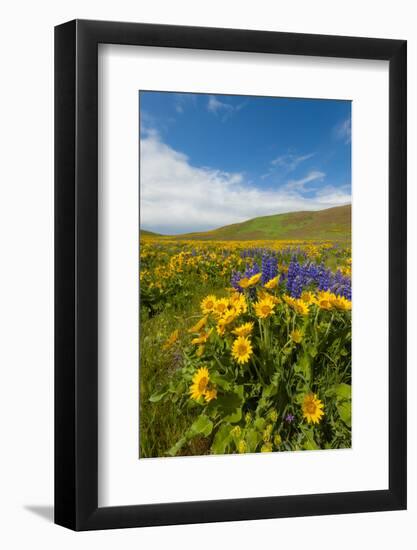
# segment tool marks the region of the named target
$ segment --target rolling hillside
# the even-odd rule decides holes
[[[350,240],[351,236],[351,204],[318,211],[303,211],[259,217],[242,222],[225,226],[211,231],[178,235],[170,238],[197,240],[250,240],[277,239],[290,240],[294,239],[301,240]]]

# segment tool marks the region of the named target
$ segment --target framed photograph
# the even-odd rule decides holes
[[[55,522],[75,530],[84,530],[406,509],[406,41],[396,40],[75,20],[55,28]]]

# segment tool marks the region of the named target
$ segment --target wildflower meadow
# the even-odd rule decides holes
[[[352,306],[350,245],[345,242],[319,241],[250,240],[242,241],[186,240],[143,234],[141,238],[140,263],[140,458],[151,457],[293,451],[350,448],[351,442],[351,315]]]

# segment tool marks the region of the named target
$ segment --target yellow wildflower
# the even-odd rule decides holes
[[[276,288],[278,284],[279,280],[279,276],[276,276],[268,281],[264,286],[269,290]]]
[[[246,337],[240,336],[234,341],[232,348],[232,355],[236,361],[240,364],[244,364],[248,362],[250,357],[254,353],[252,348],[251,343]]]
[[[249,336],[253,330],[254,324],[253,322],[248,322],[237,327],[232,331],[234,335],[241,336]]]
[[[192,378],[192,384],[190,390],[191,398],[197,400],[205,394],[209,381],[209,373],[207,368],[203,367],[202,366]]]
[[[212,312],[214,309],[216,302],[216,297],[212,295],[208,295],[202,300],[201,304],[201,308],[202,312],[206,315]]]
[[[298,344],[301,343],[303,336],[302,332],[300,330],[296,329],[291,332],[290,337],[293,342]]]
[[[207,323],[207,317],[203,317],[202,319],[198,321],[195,325],[188,329],[188,332],[191,333],[198,333],[204,328]]]
[[[320,423],[321,418],[324,414],[323,409],[324,406],[320,399],[318,399],[316,394],[312,393],[309,393],[305,395],[302,406],[303,415],[306,419],[308,423]]]
[[[268,317],[272,314],[273,314],[275,305],[272,299],[268,297],[266,297],[255,303],[255,311],[257,316],[262,319],[266,319]]]
[[[173,344],[177,341],[179,336],[179,332],[178,330],[174,330],[170,335],[163,345],[163,349],[165,350],[168,349],[173,346]]]
[[[207,403],[217,398],[217,390],[214,386],[205,390],[204,396]]]

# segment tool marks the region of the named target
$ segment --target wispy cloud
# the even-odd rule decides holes
[[[334,135],[336,139],[342,141],[346,144],[349,144],[351,141],[351,119],[350,117],[338,124],[334,129]]]
[[[184,113],[184,112],[188,106],[196,106],[196,95],[189,93],[174,93],[174,106],[177,113],[180,114]]]
[[[314,186],[306,187],[316,181],[323,180],[326,175],[322,172],[310,172],[303,178],[291,181],[282,187],[265,189],[255,186],[246,180],[244,174],[220,171],[213,168],[194,167],[186,155],[173,149],[162,141],[158,133],[149,129],[141,140],[141,162],[140,169],[141,191],[141,227],[164,233],[178,233],[210,229],[258,216],[300,210],[317,210],[350,202],[349,188],[341,189],[329,185],[324,188],[314,190]],[[309,198],[304,197],[303,193],[308,188]]]
[[[311,153],[302,155],[299,155],[288,153],[275,158],[271,162],[272,165],[284,168],[288,172],[294,171],[299,165],[305,161],[310,159],[315,156],[315,153]]]
[[[219,100],[216,96],[209,96],[207,106],[207,110],[212,113],[216,115],[221,115],[222,121],[226,120],[231,116],[242,109],[246,106],[246,102],[243,102],[237,105],[233,105],[224,101]]]
[[[314,157],[317,153],[313,152],[312,153],[304,154],[287,153],[279,156],[270,161],[270,165],[268,169],[265,173],[261,175],[261,179],[263,180],[279,173],[283,174],[284,176],[294,171],[304,162]]]
[[[326,175],[324,172],[318,171],[312,171],[302,178],[290,180],[285,186],[285,190],[286,189],[293,191],[297,191],[301,193],[307,191],[306,186],[314,182],[322,182]]]

